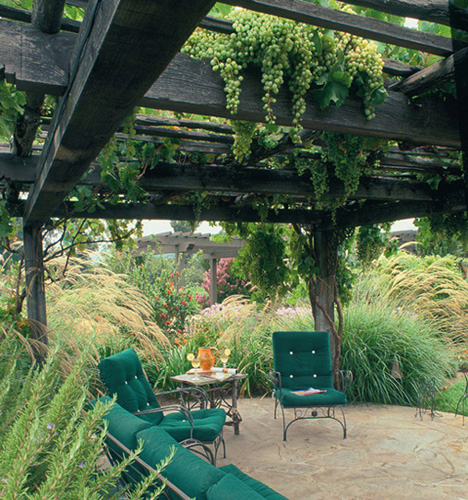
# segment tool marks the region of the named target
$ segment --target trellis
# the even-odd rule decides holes
[[[122,122],[135,106],[262,122],[265,120],[258,75],[252,71],[245,76],[238,113],[232,117],[226,110],[222,81],[206,61],[195,61],[178,51],[196,27],[228,33],[233,29],[229,22],[206,16],[215,2],[211,0],[70,0],[70,4],[87,8],[83,23],[62,19],[64,0],[35,0],[32,12],[0,6],[0,74],[28,93],[28,103],[13,139],[13,149],[0,148],[0,178],[11,193],[28,193],[25,201],[18,195],[10,204],[15,215],[23,218],[28,291],[28,316],[33,324],[47,324],[43,283],[41,228],[50,217],[90,218],[90,213],[80,212],[73,203],[63,201],[77,183],[100,186],[99,166],[92,163],[113,134],[123,139]],[[106,205],[96,210],[91,217],[104,218],[204,220],[292,222],[314,225],[322,260],[323,279],[327,283],[327,247],[332,230],[433,214],[466,211],[466,187],[462,178],[462,168],[447,155],[463,147],[465,138],[467,48],[449,38],[343,12],[299,0],[230,0],[226,3],[437,55],[445,59],[425,69],[386,59],[383,68],[388,75],[403,77],[399,82],[389,79],[388,96],[370,122],[362,115],[359,102],[351,97],[341,108],[322,111],[310,100],[302,122],[305,137],[316,137],[323,130],[391,139],[401,144],[380,157],[381,173],[365,180],[333,218],[329,212],[310,209],[312,188],[311,181],[289,169],[269,170],[261,167],[266,158],[288,154],[294,146],[286,137],[272,151],[255,144],[247,165],[240,165],[229,157],[233,140],[230,126],[206,122],[137,116],[135,138],[160,144],[165,136],[180,139],[180,151],[225,155],[223,160],[206,165],[160,164],[156,172],[149,170],[138,182],[148,193],[146,203]],[[468,11],[445,0],[353,0],[349,3],[466,30]],[[47,133],[44,148],[32,145],[41,119],[39,109],[44,93],[62,97],[52,122],[42,124]],[[294,205],[261,215],[249,205],[257,196],[286,195],[296,200]],[[199,190],[205,190],[217,203],[210,208],[202,208],[196,215],[192,206],[172,203],[175,198]],[[454,79],[458,85],[458,100],[423,97],[415,101],[408,99]],[[274,109],[278,125],[291,125],[289,94],[281,90]],[[441,182],[436,190],[413,178],[416,172],[457,175],[458,182]],[[344,191],[341,185],[332,183],[327,197],[341,197]],[[333,307],[325,292],[322,298],[326,309],[332,314]]]

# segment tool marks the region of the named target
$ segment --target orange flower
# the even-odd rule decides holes
[[[163,313],[162,312],[161,317],[165,318],[165,314]]]
[[[179,348],[181,346],[180,341],[178,338],[176,338],[175,337],[174,342]]]
[[[164,303],[164,307],[167,307],[167,303]]]
[[[182,333],[182,332],[179,328],[177,331],[178,333]]]
[[[171,322],[168,320],[166,320],[166,324],[170,325]]]
[[[182,305],[187,305],[187,302],[181,302]]]
[[[157,300],[159,300],[159,297],[157,296],[154,298]]]
[[[169,284],[170,287],[174,287],[174,285],[171,281]]]
[[[192,300],[193,297],[191,296],[193,295],[189,295],[189,300]]]
[[[169,294],[171,294],[171,290],[167,290],[167,294],[171,295]]]
[[[177,275],[175,276],[179,276],[179,272],[174,273]]]

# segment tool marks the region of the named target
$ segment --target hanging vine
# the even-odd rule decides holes
[[[322,110],[332,103],[340,107],[352,91],[362,99],[366,116],[369,120],[375,116],[375,106],[382,103],[386,94],[383,84],[382,69],[383,64],[374,43],[349,34],[322,29],[285,19],[244,10],[234,10],[229,14],[235,32],[230,35],[215,33],[200,29],[196,30],[182,50],[197,59],[210,58],[213,71],[219,71],[224,81],[228,109],[233,115],[237,112],[240,100],[243,71],[250,66],[261,68],[264,93],[263,99],[267,123],[276,123],[273,107],[278,93],[285,83],[292,94],[292,126],[290,134],[294,142],[299,143],[300,120],[306,109],[306,95],[312,95]]]

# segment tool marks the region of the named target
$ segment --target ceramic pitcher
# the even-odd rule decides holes
[[[217,348],[213,347],[200,347],[198,350],[198,358],[200,361],[200,367],[202,371],[210,371],[214,365],[215,361],[215,355],[214,351],[218,352]]]

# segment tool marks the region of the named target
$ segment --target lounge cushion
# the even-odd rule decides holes
[[[114,404],[105,415],[104,418],[108,424],[108,432],[121,442],[128,448],[133,449],[137,447],[137,441],[136,434],[142,430],[150,428],[151,424],[128,412],[117,403]],[[91,402],[91,406],[95,406],[98,402],[105,403],[109,403],[113,400],[109,396],[105,396]]]
[[[161,474],[177,486],[189,496],[199,500],[207,500],[206,492],[212,484],[216,483],[224,477],[225,473],[205,461],[188,450],[179,445],[175,440],[159,427],[154,427],[137,432],[136,438],[144,440],[143,451],[139,457],[151,466],[155,466],[169,455],[173,446],[176,451],[174,457]],[[246,499],[250,497],[243,497]]]
[[[288,389],[283,388],[280,399],[280,390],[275,390],[275,397],[279,399],[280,403],[286,408],[318,406],[327,407],[325,406],[346,405],[347,403],[346,395],[342,392],[331,388],[327,388],[325,393],[320,393],[302,396],[295,394]]]
[[[258,494],[265,500],[288,500],[287,498],[280,494],[263,483],[251,477],[236,467],[235,465],[230,464],[219,468],[228,474],[234,476],[240,480],[246,485],[248,486]],[[252,498],[246,495],[245,499]],[[208,494],[208,498],[210,498]],[[221,498],[225,498],[224,496]]]
[[[206,500],[264,500],[265,498],[251,488],[236,476],[228,474],[209,488],[206,494]]]
[[[133,348],[131,348],[102,360],[99,364],[100,376],[111,395],[116,394],[118,404],[131,413],[160,407],[152,389],[143,371],[139,358]],[[141,418],[155,425],[159,424],[163,417],[163,412],[147,415],[142,415]]]
[[[302,390],[311,387],[321,389],[333,388],[332,371],[331,367],[329,334],[325,332],[305,332],[274,332],[272,338],[275,370],[282,373],[282,387],[293,390]]]
[[[194,429],[193,438],[206,442],[214,441],[221,432],[225,421],[226,415],[224,409],[210,409],[206,410],[195,410],[190,412],[194,421]],[[181,441],[190,437],[190,425],[183,413],[179,412],[175,413],[169,413],[165,414],[164,419],[160,422],[159,427],[165,431],[178,441]]]

